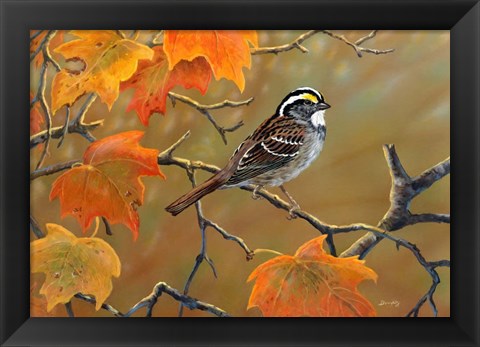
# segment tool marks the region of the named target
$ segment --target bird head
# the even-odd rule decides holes
[[[278,107],[276,112],[277,116],[293,117],[300,122],[310,125],[317,128],[325,125],[324,118],[324,114],[326,109],[330,108],[330,105],[326,103],[322,94],[313,88],[306,87],[302,87],[296,89],[288,94],[282,101]]]

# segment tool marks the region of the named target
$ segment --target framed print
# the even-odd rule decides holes
[[[2,344],[7,345],[409,345],[478,345],[478,158],[480,5],[474,1],[452,2],[276,2],[90,2],[2,1],[2,103],[1,130]]]

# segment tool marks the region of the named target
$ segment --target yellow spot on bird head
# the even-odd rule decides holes
[[[309,93],[304,93],[306,94],[302,94],[301,97],[303,99],[309,100],[313,102],[314,103],[318,103],[318,97],[314,95]]]

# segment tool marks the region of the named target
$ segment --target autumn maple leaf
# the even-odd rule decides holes
[[[322,317],[367,317],[376,315],[373,305],[359,293],[357,287],[360,282],[369,279],[376,281],[377,276],[375,272],[364,265],[364,260],[358,260],[358,257],[338,258],[327,254],[322,247],[326,234],[305,243],[299,248],[294,256],[284,255],[276,257],[257,267],[249,276],[248,281],[256,280],[248,304],[248,308],[258,306],[264,316],[270,317],[274,316],[295,317],[301,316]]]
[[[237,85],[242,93],[245,86],[245,79],[242,71],[243,67],[251,68],[251,55],[249,41],[254,47],[258,47],[258,40],[256,31],[250,30],[243,31],[239,30],[166,30],[164,36],[164,50],[169,62],[169,69],[173,69],[176,64],[183,60],[191,61],[197,57],[204,57],[210,65],[217,80],[224,78],[231,80]]]
[[[52,112],[54,113],[64,105],[71,105],[80,97],[86,93],[91,92],[97,93],[103,102],[107,104],[110,109],[119,96],[119,83],[130,78],[137,68],[138,60],[143,59],[151,59],[153,55],[153,50],[147,46],[132,40],[123,38],[115,31],[104,30],[84,31],[71,31],[72,34],[80,38],[58,46],[54,51],[63,55],[67,61],[80,61],[84,67],[79,71],[74,71],[67,69],[63,69],[55,75],[52,84]]]
[[[112,247],[106,242],[99,238],[78,238],[68,230],[58,224],[47,224],[47,233],[46,237],[31,242],[31,273],[41,272],[46,274],[45,281],[40,290],[40,294],[45,295],[47,302],[47,312],[51,311],[56,304],[69,302],[75,294],[81,292],[86,294],[95,295],[97,311],[112,291],[112,277],[119,277],[121,266],[120,260]]]
[[[151,115],[156,112],[165,114],[166,110],[166,101],[168,93],[171,89],[178,85],[182,86],[187,89],[192,88],[196,88],[203,94],[205,94],[211,79],[212,72],[210,66],[203,57],[199,57],[190,62],[185,60],[181,61],[171,70],[168,69],[168,62],[162,47],[157,46],[153,48],[154,54],[152,61],[143,60],[139,62],[138,68],[134,75],[127,81],[121,84],[121,91],[130,88],[135,88],[135,93],[132,100],[128,106],[127,111],[135,110],[142,123],[147,126]]]
[[[68,215],[73,215],[82,227],[84,232],[88,229],[95,217],[103,216],[113,224],[122,223],[132,231],[135,240],[138,236],[139,218],[137,208],[143,204],[145,186],[140,180],[140,176],[158,176],[165,178],[157,163],[158,150],[143,148],[138,144],[144,133],[140,131],[131,131],[117,134],[92,143],[85,152],[83,158],[83,165],[74,167],[56,179],[53,184],[49,200],[60,198],[62,218]]]

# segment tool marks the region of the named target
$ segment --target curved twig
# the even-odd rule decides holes
[[[177,101],[184,103],[192,107],[198,111],[207,118],[217,131],[220,135],[224,143],[227,144],[226,133],[235,131],[243,125],[243,121],[241,121],[231,127],[224,127],[219,125],[209,111],[212,110],[228,107],[232,108],[241,106],[248,105],[255,99],[252,97],[246,100],[237,102],[228,100],[225,100],[216,104],[206,105],[201,104],[194,100],[186,96],[170,92],[169,91],[168,95],[172,102],[172,105],[175,106]]]
[[[358,57],[362,57],[363,53],[369,53],[377,55],[390,53],[394,51],[394,49],[389,49],[381,50],[359,46],[363,43],[375,37],[378,30],[374,30],[367,35],[353,42],[349,40],[343,35],[338,35],[328,30],[310,30],[299,36],[290,43],[278,46],[253,48],[251,50],[251,55],[270,54],[276,54],[289,51],[294,49],[298,49],[303,53],[309,53],[308,49],[302,45],[303,42],[317,33],[322,33],[341,41],[350,46],[354,49]]]
[[[160,282],[155,285],[151,294],[140,301],[131,308],[124,316],[128,317],[143,307],[147,307],[147,317],[151,317],[153,308],[157,302],[162,293],[166,293],[176,300],[180,302],[191,310],[196,309],[209,312],[219,317],[229,317],[229,314],[223,310],[215,306],[195,299],[189,296],[182,294],[177,290],[171,287],[166,282]]]

